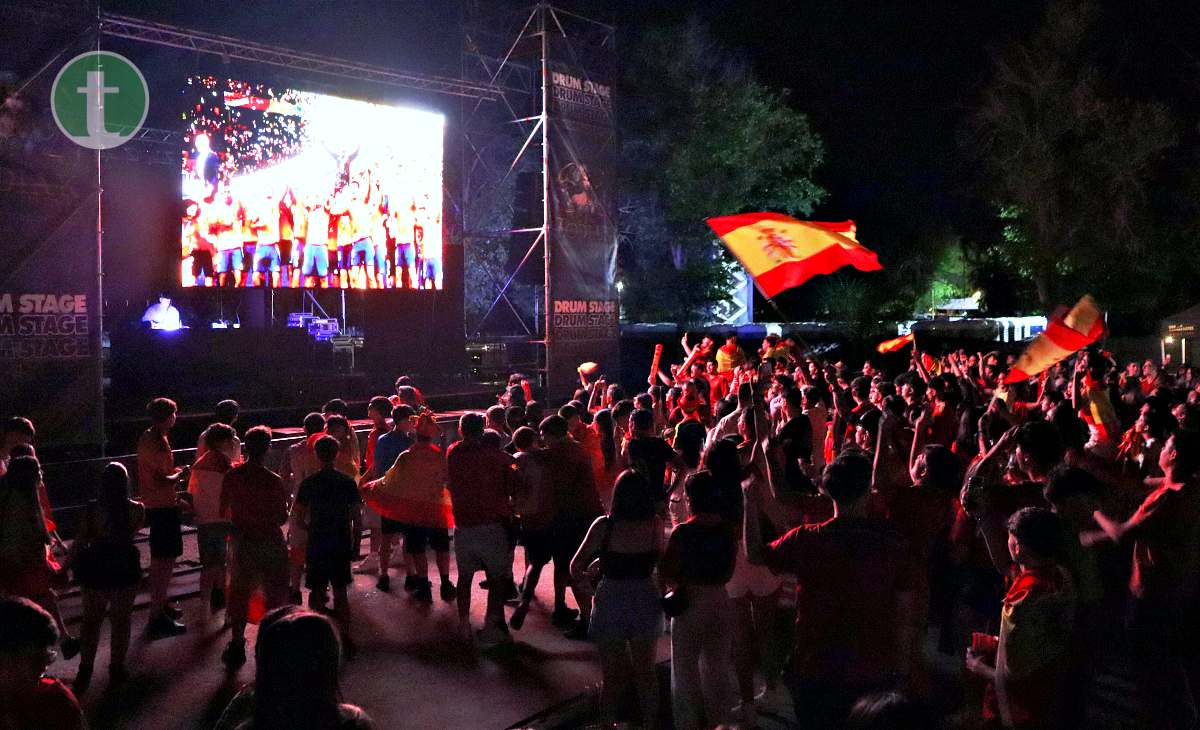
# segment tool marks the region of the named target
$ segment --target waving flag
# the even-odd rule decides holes
[[[1089,295],[1084,295],[1068,313],[1052,318],[1045,329],[1028,347],[1004,379],[1005,384],[1021,382],[1037,375],[1073,353],[1086,347],[1100,337],[1104,329],[1103,318],[1095,302]]]
[[[914,335],[911,333],[905,335],[879,343],[876,350],[880,353],[888,353],[896,351],[914,342]]]
[[[771,298],[785,290],[802,284],[814,276],[831,273],[847,265],[865,271],[882,270],[876,254],[857,242],[854,221],[830,223],[800,220],[777,213],[761,212],[711,218],[706,221],[755,281],[764,296]]]

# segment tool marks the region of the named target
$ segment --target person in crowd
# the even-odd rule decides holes
[[[254,684],[234,697],[216,725],[216,730],[264,730],[278,728],[302,730],[370,730],[375,726],[369,715],[359,707],[342,702],[339,681],[342,646],[332,621],[319,613],[285,605],[266,614],[261,623],[255,649],[256,670]]]
[[[374,469],[366,477],[368,481],[380,478],[394,465],[398,455],[414,444],[415,412],[412,406],[402,403],[391,408],[392,429],[380,436],[375,448]],[[357,572],[369,573],[374,572],[378,575],[377,587],[382,583],[382,589],[390,590],[390,580],[387,576],[391,566],[380,563],[380,556],[386,547],[390,562],[393,544],[399,533],[383,531],[381,518],[378,543],[372,538],[374,565],[370,565],[371,559],[356,567]],[[405,587],[412,587],[412,573],[407,573]]]
[[[315,453],[315,443],[325,431],[325,417],[319,412],[310,412],[303,420],[304,437],[294,444],[288,447],[281,475],[294,502],[295,496],[304,480],[321,468]],[[289,600],[292,604],[299,605],[303,602],[301,591],[306,555],[307,534],[304,525],[289,517],[287,532],[289,576]]]
[[[471,586],[474,574],[482,569],[487,579],[487,607],[484,624],[478,636],[479,642],[487,647],[512,642],[504,614],[504,603],[511,592],[513,552],[510,534],[513,516],[510,501],[516,477],[513,458],[497,446],[491,447],[484,443],[485,421],[478,413],[466,413],[459,420],[460,440],[450,445],[446,454],[448,487],[453,507],[455,529],[454,546],[458,573],[457,602],[460,633],[469,640],[474,638],[470,623]]]
[[[310,609],[325,612],[327,591],[333,590],[333,613],[340,626],[343,641],[349,653],[353,652],[350,629],[350,610],[347,587],[351,584],[352,536],[352,513],[361,500],[355,481],[335,468],[339,444],[332,436],[324,436],[316,441],[315,450],[320,469],[301,482],[292,510],[292,523],[302,525],[307,536],[305,570]]]
[[[703,448],[706,434],[703,425],[695,421],[682,422],[676,429],[673,446],[677,456],[672,461],[665,498],[667,502],[667,509],[671,519],[672,527],[677,526],[688,519],[686,492],[685,487],[688,478],[700,468]]]
[[[36,728],[52,728],[64,730],[83,730],[87,725],[78,701],[72,691],[60,680],[46,675],[46,670],[56,659],[59,634],[54,619],[46,610],[26,598],[0,595],[0,727],[18,730],[32,730]]]
[[[0,481],[0,593],[28,598],[55,616],[56,627],[62,624],[58,611],[57,600],[52,586],[55,570],[49,551],[51,540],[39,495],[39,486],[42,481],[41,465],[34,455],[21,455],[27,446],[18,445],[11,448],[7,471]],[[64,638],[63,650],[72,656],[79,651],[78,639]]]
[[[159,638],[186,633],[186,627],[178,621],[183,612],[168,603],[168,592],[176,560],[183,554],[182,519],[178,490],[181,484],[186,484],[187,469],[175,467],[168,435],[176,422],[177,407],[175,402],[167,398],[157,398],[148,403],[147,410],[152,425],[140,436],[137,447],[137,466],[139,495],[146,509],[146,522],[149,528],[150,560],[149,574],[150,596],[150,619],[146,627],[150,638]]]
[[[911,622],[896,619],[910,611],[910,592],[903,569],[906,547],[903,539],[888,523],[869,517],[866,509],[873,465],[867,456],[851,451],[839,455],[825,470],[820,489],[834,501],[834,516],[826,522],[795,527],[773,543],[764,544],[759,502],[754,490],[762,488],[759,480],[752,480],[745,501],[744,534],[749,561],[768,565],[773,571],[797,576],[794,652],[785,680],[792,695],[797,717],[810,717],[816,727],[833,727],[842,722],[859,696],[889,689],[908,663],[902,651],[913,644],[902,633]]]
[[[1200,591],[1200,489],[1197,484],[1200,467],[1200,433],[1180,429],[1168,439],[1160,454],[1160,467],[1166,476],[1126,521],[1118,522],[1099,510],[1093,514],[1106,539],[1132,545],[1132,566],[1128,589],[1131,600],[1129,627],[1142,690],[1153,719],[1159,727],[1190,727],[1197,722],[1197,704],[1186,674],[1196,659],[1190,616]]]
[[[1008,520],[1010,552],[1017,571],[1004,598],[998,637],[979,636],[965,657],[967,671],[990,682],[985,696],[984,719],[1008,727],[1059,727],[1066,674],[1069,662],[1074,614],[1074,592],[1070,579],[1058,561],[1064,539],[1062,523],[1054,513],[1040,507],[1025,507]]]
[[[215,423],[204,431],[201,441],[206,444],[206,451],[193,465],[188,484],[188,492],[192,501],[193,520],[196,526],[201,566],[200,592],[212,614],[224,608],[227,577],[227,545],[230,533],[229,517],[221,512],[221,494],[225,475],[241,457],[241,444],[233,428],[225,423]]]
[[[376,461],[377,443],[382,436],[392,431],[392,425],[388,423],[393,407],[389,399],[384,396],[375,396],[369,402],[367,412],[372,427],[368,434],[363,456],[361,478],[364,482],[380,478],[390,466],[382,467]],[[358,567],[363,573],[380,572],[378,561],[382,537],[380,514],[371,508],[360,506],[362,527],[369,532],[369,552],[367,557]]]
[[[71,562],[83,596],[82,647],[74,688],[79,695],[85,692],[92,676],[103,619],[107,613],[111,623],[109,673],[110,684],[121,684],[128,676],[126,659],[131,633],[131,618],[137,589],[142,577],[140,554],[134,540],[145,519],[145,509],[141,503],[130,499],[128,471],[120,462],[110,462],[104,469],[96,499],[88,503],[72,544]]]
[[[12,416],[6,420],[0,428],[0,478],[6,472],[14,448],[21,446],[31,446],[35,440],[36,432],[33,422],[29,419],[19,416]]]
[[[672,531],[659,564],[659,583],[671,600],[664,606],[671,617],[671,681],[672,713],[676,729],[687,730],[717,726],[727,722],[733,705],[731,651],[732,608],[725,587],[733,574],[737,549],[737,527],[725,518],[729,496],[721,494],[721,481],[709,471],[698,471],[689,478],[685,488],[691,517]]]
[[[591,423],[587,428],[592,433],[587,442],[590,446],[590,455],[592,462],[595,482],[603,505],[607,506],[611,504],[611,495],[620,466],[619,446],[616,439],[615,423],[610,409],[605,408],[596,412]]]
[[[615,722],[617,706],[628,680],[632,681],[637,695],[643,728],[658,727],[658,685],[655,670],[655,643],[661,632],[662,611],[654,571],[662,552],[663,525],[657,514],[658,501],[645,476],[636,471],[625,471],[617,479],[609,512],[594,521],[569,566],[575,581],[597,581],[589,635],[598,645],[603,680],[601,703],[606,721]]]
[[[583,640],[587,638],[591,605],[589,586],[584,582],[571,580],[570,562],[595,518],[602,512],[599,496],[593,481],[592,465],[583,447],[569,437],[567,421],[560,416],[552,414],[540,423],[540,436],[544,447],[530,457],[537,462],[551,503],[553,516],[548,527],[548,546],[554,565],[556,593],[555,611],[560,623],[566,624],[568,638]],[[561,586],[569,586],[578,608],[578,621],[568,620],[569,612],[559,612],[558,592]]]
[[[228,616],[231,629],[231,639],[222,656],[222,660],[229,668],[236,668],[245,662],[245,632],[251,598],[256,589],[262,589],[267,609],[282,605],[286,600],[288,583],[287,548],[281,528],[288,520],[289,494],[280,477],[264,466],[272,438],[271,429],[259,426],[247,432],[245,440],[246,460],[225,474],[220,501],[220,510],[229,515],[232,531],[234,552],[231,570]]]
[[[213,423],[224,424],[236,428],[240,410],[240,405],[236,400],[226,399],[217,403],[214,409],[214,418]],[[199,461],[210,446],[206,442],[202,433],[198,441],[195,457],[195,461]],[[239,454],[240,452],[240,440],[239,442]],[[235,439],[237,434],[235,429]]]
[[[630,426],[630,437],[623,446],[622,459],[626,467],[644,474],[652,490],[664,502],[666,498],[665,482],[668,466],[676,467],[681,466],[676,460],[676,454],[670,443],[653,433],[654,420],[652,411],[641,409],[634,411],[629,420]]]
[[[402,534],[408,565],[408,577],[404,586],[418,602],[432,603],[432,584],[428,577],[427,550],[432,547],[441,581],[440,594],[443,601],[455,601],[456,589],[449,572],[450,542],[448,529],[453,526],[453,516],[446,487],[447,477],[445,457],[442,450],[432,442],[440,433],[440,429],[430,412],[423,412],[417,417],[414,429],[415,442],[397,457],[391,468],[380,479],[364,484],[364,495],[368,503],[380,511],[384,535]],[[390,560],[390,541],[385,540],[381,546],[380,567],[387,566]],[[381,588],[390,588],[390,581],[383,581]],[[380,579],[388,574],[381,570]]]

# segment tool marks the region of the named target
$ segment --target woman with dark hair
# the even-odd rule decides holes
[[[56,602],[51,585],[52,572],[47,560],[47,550],[50,540],[38,495],[38,486],[42,478],[39,461],[34,456],[17,456],[10,459],[7,471],[0,481],[0,593],[27,598],[54,614]]]
[[[611,410],[605,407],[595,413],[592,424],[588,428],[596,437],[588,440],[594,445],[594,450],[590,453],[596,485],[602,504],[608,507],[611,501],[613,486],[619,472],[619,449],[616,438],[615,422]]]
[[[659,566],[659,580],[663,587],[682,597],[680,611],[672,618],[671,639],[671,682],[673,713],[676,728],[687,730],[700,728],[702,715],[708,728],[726,722],[732,704],[731,669],[731,605],[725,587],[733,573],[737,547],[736,524],[725,518],[729,501],[719,478],[707,470],[694,473],[687,481],[686,490],[691,518],[673,530]]]
[[[82,587],[83,611],[81,659],[74,686],[78,694],[85,691],[91,677],[103,620],[107,612],[111,623],[110,682],[117,683],[126,677],[125,661],[130,639],[130,619],[138,586],[142,576],[139,552],[133,540],[144,522],[145,510],[142,503],[129,499],[129,473],[121,463],[111,462],[103,469],[98,497],[89,503],[72,546],[72,559],[75,575]]]
[[[700,466],[706,432],[702,424],[689,419],[679,424],[676,429],[673,447],[683,465],[679,467],[678,463],[673,466],[667,489],[668,508],[673,526],[679,525],[688,518],[687,506],[684,488],[686,481]]]
[[[571,573],[578,580],[593,570],[599,577],[588,634],[598,645],[603,676],[602,707],[607,719],[613,722],[626,677],[631,677],[638,697],[643,727],[657,727],[658,686],[655,671],[655,642],[661,631],[662,611],[653,573],[660,554],[660,537],[664,529],[656,514],[658,501],[645,477],[637,472],[628,469],[617,478],[609,513],[596,519],[571,562]]]
[[[341,702],[339,680],[341,646],[334,624],[323,615],[293,606],[284,606],[267,614],[261,623],[255,651],[256,674],[254,687],[238,694],[226,709],[216,726],[217,730],[262,730],[277,728],[293,730],[368,730],[374,726],[370,718],[360,707]]]

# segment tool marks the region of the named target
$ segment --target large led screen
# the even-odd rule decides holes
[[[424,110],[379,104],[207,76],[194,76],[184,88],[186,135],[182,166],[181,282],[185,286],[393,289],[442,289],[442,179],[444,116]]]

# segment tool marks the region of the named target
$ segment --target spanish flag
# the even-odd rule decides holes
[[[1021,382],[1038,375],[1049,367],[1091,344],[1103,334],[1104,328],[1103,318],[1095,302],[1089,295],[1084,295],[1066,315],[1057,316],[1050,320],[1047,327],[1027,348],[1004,379],[1005,384]]]
[[[911,333],[879,343],[876,350],[880,353],[888,353],[896,351],[914,342],[914,335]]]
[[[764,296],[771,298],[785,290],[802,284],[814,276],[832,273],[847,264],[865,272],[882,269],[876,254],[858,243],[856,239],[856,227],[853,221],[831,223],[800,220],[778,213],[760,212],[706,219],[709,225],[751,276]]]

